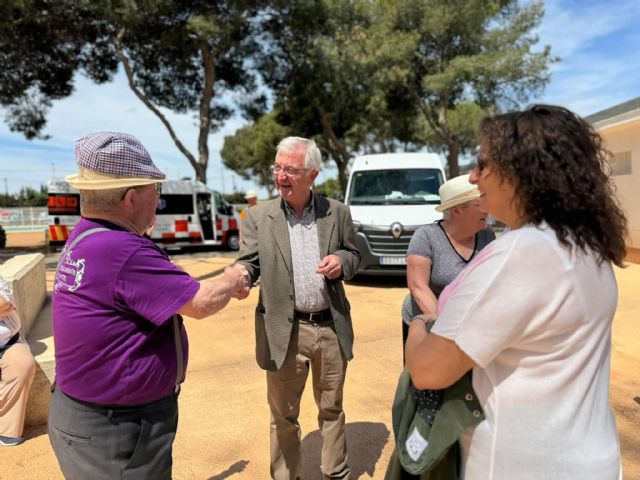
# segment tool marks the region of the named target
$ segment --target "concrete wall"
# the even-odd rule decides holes
[[[0,266],[0,274],[11,286],[16,307],[21,319],[22,326],[21,331],[24,337],[27,337],[42,307],[47,296],[45,274],[45,256],[40,253],[14,256]]]

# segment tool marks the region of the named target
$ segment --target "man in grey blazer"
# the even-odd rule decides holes
[[[277,480],[296,480],[301,470],[301,434],[298,419],[302,394],[311,368],[314,396],[319,410],[318,421],[323,438],[321,467],[324,478],[345,479],[350,476],[345,435],[345,417],[342,405],[344,383],[348,360],[352,358],[353,332],[349,305],[342,282],[356,274],[361,256],[354,244],[354,232],[349,208],[337,201],[313,195],[311,187],[320,170],[321,154],[314,141],[296,137],[287,137],[279,143],[273,170],[280,197],[260,204],[248,211],[243,228],[242,246],[236,268],[245,268],[252,282],[261,277],[259,300],[255,311],[256,359],[260,367],[267,371],[267,393],[270,412],[271,477]]]

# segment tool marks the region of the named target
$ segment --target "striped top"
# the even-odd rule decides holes
[[[10,314],[0,317],[0,347],[4,346],[15,334],[19,332],[21,325],[20,318],[16,310],[13,310]],[[5,280],[0,277],[0,296],[15,307],[15,305],[12,299],[12,294],[10,286]]]

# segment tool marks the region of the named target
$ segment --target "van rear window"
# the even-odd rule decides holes
[[[160,198],[156,210],[156,214],[161,215],[188,214],[194,214],[193,198],[193,194],[163,194]]]

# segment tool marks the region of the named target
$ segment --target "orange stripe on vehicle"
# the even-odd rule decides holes
[[[175,239],[175,234],[173,233],[162,233],[162,238],[165,239]]]
[[[230,220],[229,218],[229,229],[234,230],[238,229],[237,228],[237,222],[235,218],[231,218]]]
[[[67,226],[53,225],[49,225],[49,233],[50,241],[66,241],[69,236],[70,230]]]
[[[195,232],[189,232],[189,237],[192,238],[198,238],[198,240],[201,236],[201,232],[197,231]]]

